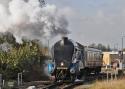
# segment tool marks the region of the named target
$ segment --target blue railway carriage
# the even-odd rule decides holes
[[[77,42],[73,42],[72,40],[67,38],[68,37],[63,37],[62,40],[58,41],[53,45],[52,50],[52,63],[48,65],[49,67],[48,66],[49,70],[49,72],[52,76],[56,76],[55,77],[56,82],[58,80],[68,80],[66,79],[74,81],[77,78],[79,78],[85,75],[89,74],[93,72],[95,73],[99,73],[101,71],[102,61],[102,52],[100,50],[92,48],[87,48],[89,47],[84,46]]]

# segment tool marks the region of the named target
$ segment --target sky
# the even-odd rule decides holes
[[[110,45],[112,48],[118,44],[118,47],[120,50],[121,46],[121,40],[122,36],[125,36],[125,0],[46,0],[46,3],[53,4],[55,4],[60,10],[68,20],[69,25],[68,28],[70,32],[70,33],[68,36],[75,41],[77,41],[85,45],[90,45],[88,44],[97,43],[95,44],[101,43],[106,45]],[[124,48],[125,46],[125,37],[124,39]]]
[[[88,45],[94,43],[99,44],[97,43],[101,43],[105,45],[110,45],[113,49],[118,43],[118,47],[120,50],[121,46],[121,40],[122,36],[125,36],[125,4],[125,0],[45,0],[47,4],[54,5],[54,9],[56,5],[57,10],[58,9],[57,13],[55,13],[55,17],[59,15],[59,13],[65,17],[68,21],[68,29],[70,33],[69,35],[68,33],[68,37],[73,40],[83,44],[84,45]],[[8,7],[7,4],[8,2],[13,1],[11,0],[0,0],[0,4],[2,4]],[[19,10],[15,9],[16,11],[16,13],[21,11],[23,10]],[[124,48],[125,46],[125,37],[124,38]],[[14,1],[18,1],[20,0],[12,0]],[[35,0],[31,0],[29,1],[34,1],[35,3]],[[2,13],[5,11],[0,11]],[[24,6],[26,5],[21,5]],[[24,0],[26,1],[28,0]],[[17,4],[16,6],[18,6]],[[3,9],[5,9],[4,7]],[[51,10],[50,12],[52,12]]]

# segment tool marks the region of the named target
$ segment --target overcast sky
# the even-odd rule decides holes
[[[69,29],[71,33],[69,36],[72,39],[86,45],[93,43],[102,43],[106,45],[108,44],[114,47],[114,45],[118,43],[120,49],[121,45],[121,38],[124,33],[125,36],[125,0],[47,0],[47,3],[51,4],[55,4],[62,12],[65,15],[69,22]],[[125,37],[124,39],[124,45],[125,43]],[[124,46],[125,48],[125,45]]]

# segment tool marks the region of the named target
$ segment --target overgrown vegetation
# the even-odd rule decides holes
[[[10,80],[17,79],[17,74],[21,72],[23,72],[24,75],[23,76],[26,82],[27,81],[34,80],[38,80],[42,78],[43,70],[43,62],[45,61],[42,61],[48,57],[46,55],[47,51],[47,47],[46,47],[39,45],[38,41],[36,40],[22,40],[24,41],[20,44],[15,41],[15,39],[12,34],[8,33],[4,33],[6,34],[0,34],[0,73],[4,76],[2,77],[6,80]],[[5,45],[6,44],[8,45]]]
[[[107,80],[101,81],[96,81],[95,83],[89,84],[84,84],[75,88],[76,89],[85,89],[83,88],[88,89],[125,89],[125,85],[124,82],[125,84],[125,79],[123,78],[124,79],[113,80],[105,81]]]
[[[119,80],[110,80],[109,82],[105,81],[99,82],[101,81],[97,81],[94,85],[92,85],[90,89],[125,89],[125,85],[124,82],[125,84],[125,79],[121,79]]]
[[[106,51],[111,51],[112,50],[109,45],[106,46],[100,43],[98,44],[93,43],[89,45],[89,47],[94,48],[101,49],[99,50]]]

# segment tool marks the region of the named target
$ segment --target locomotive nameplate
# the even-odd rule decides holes
[[[69,69],[66,67],[57,67],[57,69]]]

